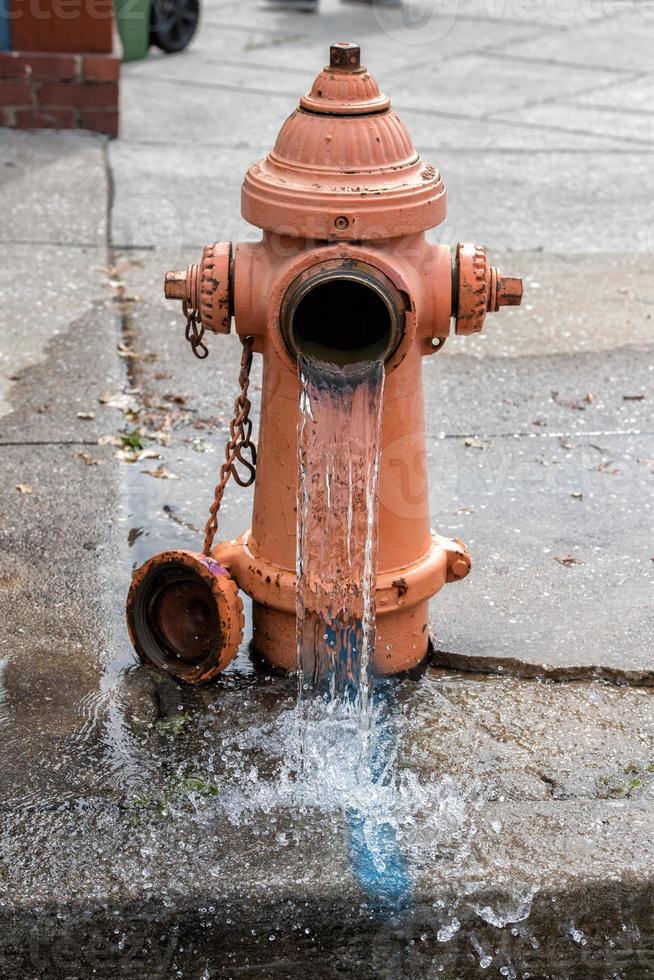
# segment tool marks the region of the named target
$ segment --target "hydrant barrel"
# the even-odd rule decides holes
[[[360,59],[358,45],[339,41],[330,46],[330,58],[279,132],[274,148],[246,171],[241,193],[242,218],[264,232],[261,240],[232,246],[227,242],[207,244],[200,261],[184,270],[166,273],[165,297],[185,302],[186,335],[197,355],[204,332],[229,333],[233,316],[237,332],[248,349],[264,357],[252,524],[237,540],[220,542],[208,555],[174,552],[157,556],[135,573],[127,614],[133,642],[142,660],[193,684],[221,670],[236,653],[243,623],[236,586],[252,597],[253,647],[269,664],[291,670],[295,668],[298,420],[300,393],[298,359],[305,356],[344,367],[370,359],[385,363],[379,470],[379,511],[375,597],[377,619],[372,668],[385,675],[411,669],[425,660],[429,642],[429,601],[444,585],[467,577],[472,562],[464,544],[431,531],[421,371],[422,357],[436,352],[451,333],[472,334],[482,330],[487,314],[522,301],[522,281],[491,266],[482,245],[459,242],[455,249],[429,243],[425,233],[446,219],[446,191],[440,171],[417,153],[407,128]],[[249,422],[248,373],[243,367],[230,440]]]

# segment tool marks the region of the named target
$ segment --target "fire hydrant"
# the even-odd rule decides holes
[[[522,280],[505,277],[488,264],[484,247],[461,243],[454,248],[428,243],[424,232],[444,221],[447,194],[439,171],[417,154],[406,128],[360,59],[359,47],[341,41],[330,48],[330,61],[283,125],[272,153],[249,168],[242,186],[242,216],[264,232],[257,244],[208,244],[198,265],[165,275],[165,296],[183,301],[189,339],[199,356],[205,356],[204,332],[229,333],[232,322],[245,347],[240,396],[203,553],[167,552],[154,556],[135,573],[127,603],[131,640],[143,661],[185,682],[196,683],[212,678],[234,658],[242,638],[243,620],[239,588],[253,599],[253,647],[270,665],[288,670],[295,668],[297,459],[299,386],[297,357],[305,353],[334,364],[383,358],[386,374],[380,477],[378,564],[376,587],[377,636],[372,668],[388,675],[417,667],[428,654],[428,602],[445,584],[467,576],[471,557],[462,543],[431,532],[428,506],[421,359],[440,350],[451,331],[468,335],[482,330],[487,312],[521,303]],[[251,444],[246,380],[252,352],[263,354],[263,383],[258,451],[248,466],[256,477],[252,525],[240,538],[213,546],[216,513],[224,485]],[[411,486],[406,486],[406,459],[413,460]]]

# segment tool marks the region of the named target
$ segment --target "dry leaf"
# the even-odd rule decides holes
[[[131,449],[118,449],[114,454],[114,458],[115,458],[122,462],[129,463],[137,463],[138,455],[136,451]]]
[[[173,473],[162,465],[161,465],[152,471],[142,471],[145,475],[149,475],[156,478],[173,480],[180,479],[180,477]]]
[[[104,435],[99,437],[97,441],[98,445],[107,445],[122,446],[122,440],[120,437],[113,435]]]
[[[571,450],[575,448],[572,443],[571,443],[564,437],[559,437],[559,443],[560,447],[567,450]]]
[[[551,391],[551,399],[558,405],[564,407],[580,411],[584,411],[587,405],[581,403],[584,402],[588,404],[593,401],[594,397],[593,395],[589,393],[581,400],[573,399],[567,399],[561,396],[558,391]]]
[[[117,352],[120,357],[127,358],[133,358],[137,359],[141,357],[141,355],[133,350],[123,343],[119,343],[117,346]]]
[[[31,494],[33,491],[32,485],[25,483],[16,485],[16,489],[22,494]]]
[[[108,407],[116,408],[125,413],[136,411],[136,406],[132,397],[123,392],[114,392],[116,393],[107,392],[100,396],[99,402]]]
[[[91,420],[95,419],[95,412],[77,412],[76,417],[81,420]]]
[[[76,455],[84,461],[85,465],[90,466],[99,465],[103,465],[104,460],[95,458],[91,456],[91,454],[85,451],[81,451]]]
[[[641,458],[637,460],[639,464],[647,466],[654,467],[654,458]]]
[[[563,565],[567,567],[584,564],[584,562],[576,557],[572,555],[562,555],[560,556],[553,556],[556,561]]]
[[[147,432],[147,437],[155,440],[162,446],[167,447],[171,445],[171,434],[169,429],[161,429]]]
[[[133,448],[125,448],[117,450],[113,456],[123,462],[130,463],[136,463],[148,459],[157,459],[161,458],[159,453],[151,449],[146,449],[140,450]]]
[[[495,444],[491,441],[482,439],[477,437],[469,437],[464,440],[464,446],[477,449],[484,450],[490,448]]]
[[[621,470],[616,467],[612,467],[611,462],[602,462],[596,467],[597,471],[609,474],[610,475],[621,475]]]
[[[547,426],[547,421],[544,419],[538,418],[532,421],[532,425],[539,427],[543,427]]]

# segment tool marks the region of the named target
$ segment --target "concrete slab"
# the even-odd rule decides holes
[[[0,267],[0,319],[4,341],[0,357],[0,417],[10,411],[14,389],[21,370],[45,358],[45,348],[51,339],[69,330],[99,302],[106,300],[108,294],[104,247],[85,246],[81,247],[6,244],[3,248],[3,261]],[[43,411],[45,396],[34,409]]]
[[[582,96],[576,96],[576,103],[607,109],[619,110],[619,122],[630,113],[644,113],[649,117],[652,113],[652,102],[654,98],[654,78],[646,73],[633,80],[626,78],[615,82],[599,91],[591,91]]]
[[[125,416],[121,410],[102,401],[105,395],[116,396],[127,387],[124,366],[116,350],[121,337],[117,327],[115,311],[110,300],[97,298],[92,309],[84,314],[83,302],[70,311],[67,322],[62,318],[51,339],[41,338],[42,346],[35,347],[33,333],[23,334],[11,362],[20,364],[10,388],[11,411],[0,418],[0,443],[37,446],[49,443],[78,443],[83,446],[95,447],[100,436],[113,435],[125,426]],[[89,275],[83,267],[76,285],[80,292],[86,289]]]
[[[107,182],[104,158],[104,138],[82,133],[55,133],[33,134],[4,130],[0,147],[0,206],[5,217],[0,235],[3,242],[17,244],[67,244],[90,247],[104,245],[106,238]]]
[[[649,274],[651,254],[589,254],[534,252],[498,253],[489,239],[489,261],[508,275],[515,269],[523,279],[525,294],[520,308],[504,308],[499,315],[488,316],[482,333],[467,337],[451,336],[442,352],[443,357],[461,354],[467,357],[537,357],[558,354],[572,355],[592,351],[599,353],[627,346],[650,345],[654,337],[654,282]]]
[[[483,117],[500,113],[512,120],[522,107],[531,103],[574,98],[576,93],[601,88],[616,78],[614,74],[599,68],[581,73],[576,67],[560,66],[557,72],[544,73],[541,65],[532,62],[486,57],[482,55],[465,55],[452,60],[433,58],[429,65],[418,65],[397,75],[389,72],[388,79],[383,79],[385,90],[392,90],[394,104],[432,110],[444,109],[448,111]]]
[[[559,33],[540,34],[537,39],[516,43],[504,49],[507,56],[533,59],[545,63],[563,63],[587,66],[609,66],[628,71],[649,70],[652,33],[654,29],[651,9],[648,5],[629,3],[623,8],[612,11],[617,15],[598,20],[590,19]]]
[[[468,448],[460,438],[429,445],[430,470],[443,476],[430,494],[434,524],[443,533],[463,539],[473,552],[473,570],[467,582],[444,592],[432,602],[433,634],[438,663],[464,668],[516,672],[523,675],[602,676],[633,683],[654,683],[651,637],[654,624],[651,601],[654,573],[648,530],[654,506],[654,482],[649,462],[654,444],[651,425],[648,432],[639,436],[609,436],[602,432],[584,437],[488,439],[492,447],[483,451]],[[562,452],[561,441],[575,448]]]
[[[648,692],[591,685],[552,685],[497,679],[468,679],[429,672],[419,684],[408,681],[388,691],[384,738],[420,778],[419,785],[375,787],[377,815],[331,779],[330,759],[322,781],[322,801],[316,806],[311,781],[292,782],[292,728],[286,683],[236,670],[225,676],[211,692],[181,691],[167,681],[155,685],[141,671],[124,673],[112,695],[113,721],[104,705],[97,705],[96,732],[102,733],[93,771],[105,780],[53,794],[43,810],[10,795],[2,816],[2,971],[9,979],[39,968],[54,977],[79,974],[165,976],[172,970],[230,976],[248,970],[259,976],[303,976],[313,963],[326,978],[355,968],[364,977],[424,976],[443,971],[464,978],[491,967],[490,976],[596,967],[596,972],[626,961],[650,968],[647,909],[651,896],[647,842],[651,829],[652,704]],[[390,808],[398,829],[381,847],[384,860],[372,873],[379,821]],[[57,741],[64,760],[71,744],[86,757],[89,730],[77,736],[61,734]],[[611,889],[606,883],[605,849],[611,850]],[[214,786],[218,795],[201,795],[189,786]],[[112,744],[118,718],[122,721],[121,742]],[[641,883],[629,891],[615,884],[619,880]],[[148,696],[156,714],[147,713]]]
[[[581,130],[601,136],[617,138],[630,145],[654,146],[654,117],[642,113],[628,114],[586,104],[576,105],[573,99],[563,96],[562,100],[558,99],[550,104],[529,106],[528,108],[510,112],[510,121],[521,121],[529,124],[564,129],[576,134]],[[509,117],[504,109],[496,113],[497,118],[509,121]]]
[[[444,241],[480,241],[497,250],[542,250],[557,252],[647,252],[651,247],[652,168],[649,154],[626,154],[619,157],[620,180],[614,184],[605,177],[616,165],[614,158],[599,151],[588,156],[560,153],[505,154],[487,157],[442,150],[437,163],[444,176],[448,193],[448,217],[433,238]]]

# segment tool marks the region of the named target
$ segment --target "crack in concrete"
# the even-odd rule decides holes
[[[433,646],[430,662],[431,666],[464,672],[506,676],[529,680],[561,682],[584,681],[603,681],[617,686],[640,687],[654,687],[654,669],[633,669],[596,664],[582,665],[556,665],[528,662],[515,657],[508,657],[501,655],[479,655],[446,651]]]
[[[95,250],[99,247],[97,242],[71,242],[45,239],[13,238],[6,239],[0,238],[0,245],[9,245],[64,248],[87,249]]]
[[[579,70],[586,70],[598,72],[611,72],[617,75],[633,75],[633,69],[629,69],[615,66],[588,64],[553,58],[540,58],[534,55],[521,55],[500,50],[495,51],[490,47],[486,49],[480,49],[479,53],[483,57],[499,59],[503,61],[516,61],[529,64],[541,64],[545,66],[568,68]],[[644,72],[643,75],[648,75],[652,72]]]
[[[444,433],[432,437],[433,441],[440,441],[444,439],[468,439],[472,438],[487,439],[502,439],[506,438],[515,439],[523,438],[534,439],[559,439],[563,438],[578,439],[586,441],[588,437],[597,438],[616,436],[649,436],[654,435],[654,430],[628,429],[613,429],[611,430],[585,430],[581,432],[573,430],[561,430],[545,432],[518,431],[508,432],[490,432]]]
[[[592,111],[596,106],[573,102],[567,100],[631,82],[637,81],[645,77],[645,72],[635,72],[630,76],[626,76],[618,81],[614,78],[599,84],[588,85],[576,90],[568,91],[551,96],[526,102],[519,105],[510,105],[490,113],[491,118],[503,112],[515,112],[547,105],[559,106],[566,105]]]
[[[98,442],[96,438],[92,440],[37,440],[31,441],[27,440],[17,441],[0,441],[0,447],[26,447],[33,446],[50,447],[73,446],[89,446],[98,447]]]

